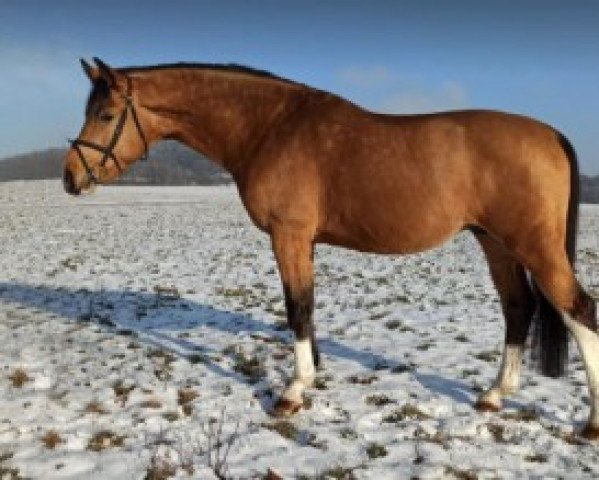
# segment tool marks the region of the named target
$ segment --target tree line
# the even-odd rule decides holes
[[[229,174],[203,156],[183,145],[173,141],[161,143],[151,150],[148,161],[138,161],[115,183],[132,185],[206,185],[225,184],[231,182]],[[66,148],[54,148],[15,156],[0,160],[0,181],[51,179],[62,177]]]
[[[584,203],[590,203],[599,204],[599,175],[593,177],[582,175],[581,178],[581,201]]]
[[[226,172],[203,156],[185,146],[175,142],[170,141],[161,143],[151,150],[149,161],[145,162],[138,162],[118,180],[118,184],[153,185],[206,185],[225,184],[231,182],[231,178]],[[0,181],[50,179],[61,178],[66,148],[53,148],[45,150],[33,152],[0,160]],[[581,202],[586,203],[599,203],[599,176],[587,176],[581,175]]]

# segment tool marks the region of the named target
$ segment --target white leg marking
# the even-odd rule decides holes
[[[304,389],[311,386],[314,380],[315,372],[310,341],[309,339],[295,341],[295,362],[294,379],[284,392],[282,397],[288,400],[301,403],[303,402],[302,395]]]
[[[522,355],[523,347],[515,345],[506,345],[504,349],[504,353],[502,362],[496,382],[496,384],[504,395],[516,392],[519,386],[520,374],[522,359]]]
[[[575,321],[570,314],[562,312],[563,319],[576,341],[586,369],[591,408],[589,419],[589,426],[599,428],[599,336],[583,325]]]
[[[504,396],[513,393],[518,390],[520,373],[522,361],[522,356],[523,346],[511,345],[505,344],[502,362],[497,377],[492,387],[479,396],[479,402],[493,405],[498,408],[501,408],[501,401]]]

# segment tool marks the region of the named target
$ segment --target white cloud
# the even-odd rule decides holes
[[[386,66],[372,66],[370,67],[350,67],[343,69],[338,72],[338,77],[343,81],[353,86],[364,87],[371,87],[391,82],[395,80],[395,76]]]
[[[449,81],[444,83],[437,88],[420,85],[414,85],[404,88],[382,99],[377,110],[387,113],[425,113],[435,111],[458,109],[464,108],[468,106],[468,97],[467,92],[463,86],[456,82]]]
[[[352,90],[350,95],[360,103],[372,109],[386,113],[421,113],[464,108],[468,106],[468,95],[466,89],[459,83],[455,81],[446,81],[440,84],[432,84],[421,77],[410,74],[400,74],[383,65],[362,67],[353,66],[337,71],[337,78]]]

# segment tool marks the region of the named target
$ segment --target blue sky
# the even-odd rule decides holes
[[[191,1],[56,1],[1,0],[0,13],[0,157],[26,151],[64,145],[65,138],[76,135],[83,119],[83,107],[89,86],[79,67],[78,57],[98,56],[114,66],[136,65],[178,61],[234,62],[261,68],[342,95],[363,106],[378,111],[407,113],[458,108],[490,108],[528,114],[556,126],[575,143],[583,173],[599,175],[599,2],[585,1],[400,1]]]

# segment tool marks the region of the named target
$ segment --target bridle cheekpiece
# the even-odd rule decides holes
[[[103,156],[99,164],[103,168],[109,158],[113,161],[119,172],[123,173],[123,168],[113,151],[120,138],[128,116],[129,111],[130,111],[139,135],[144,145],[144,154],[141,160],[147,160],[149,151],[148,143],[140,123],[132,98],[132,84],[131,80],[127,75],[127,94],[121,95],[125,101],[125,106],[119,118],[111,139],[107,146],[104,146],[79,138],[72,140],[68,140],[72,148],[76,151],[81,162],[87,174],[90,183],[97,184],[101,183],[100,179],[95,175],[81,148],[81,146],[95,150],[103,154]]]

